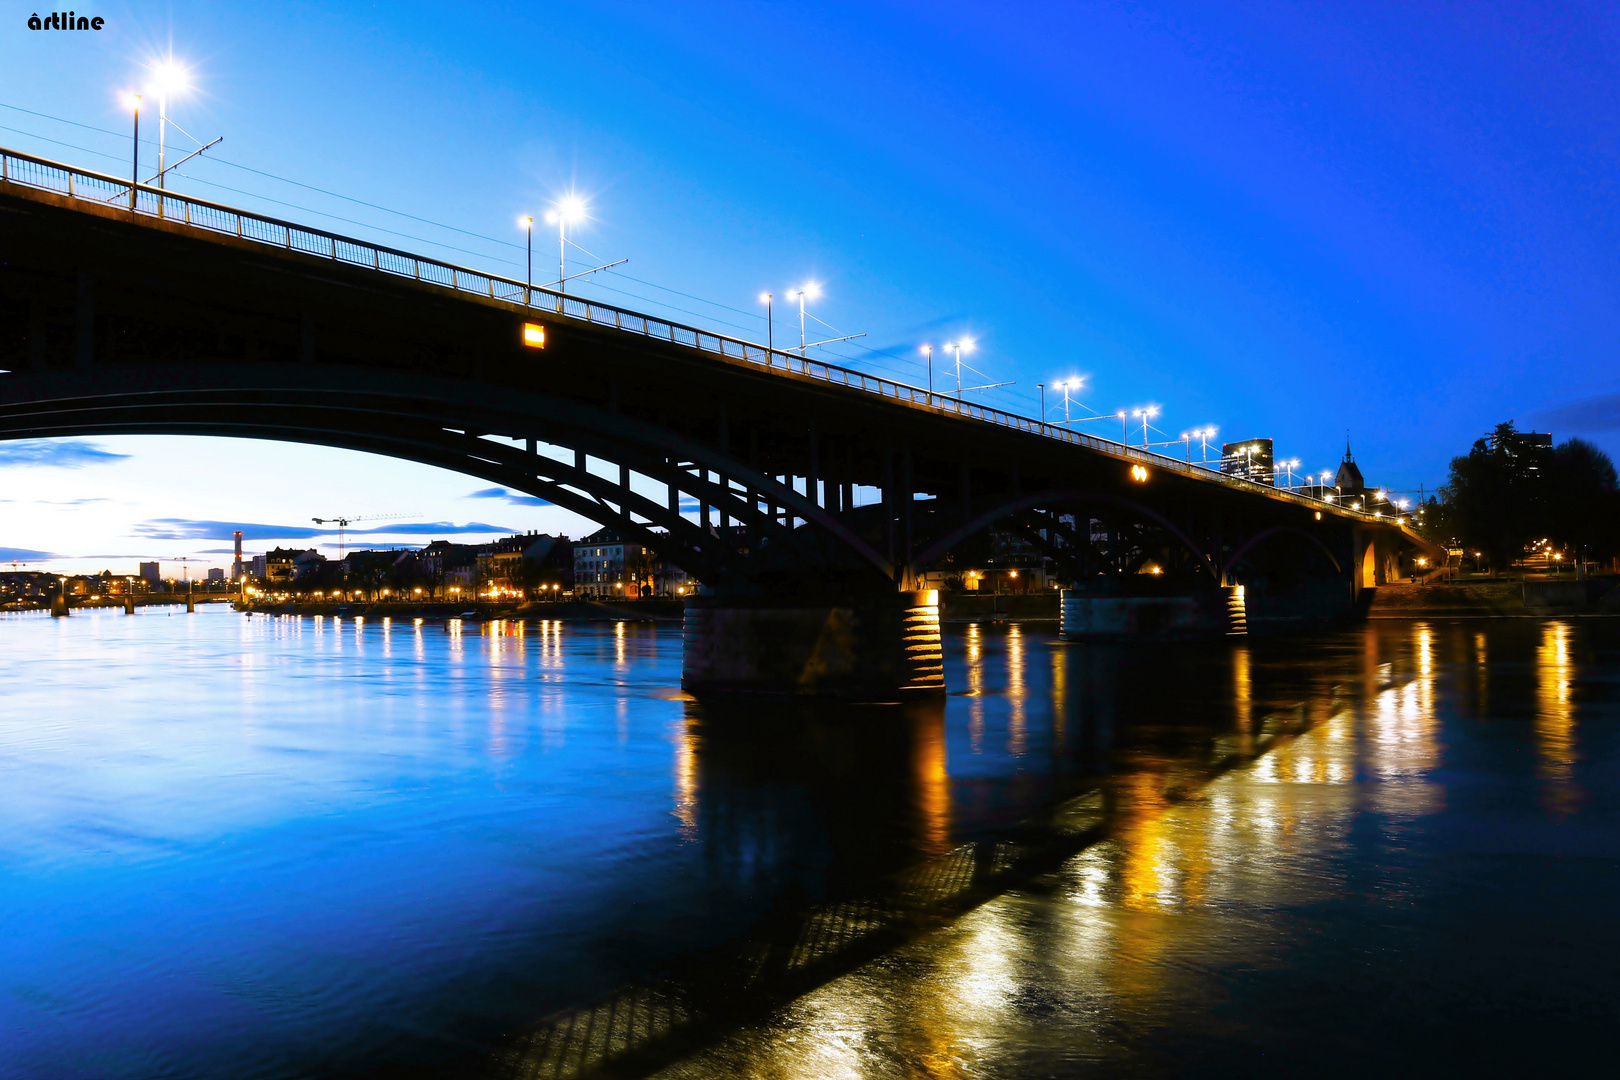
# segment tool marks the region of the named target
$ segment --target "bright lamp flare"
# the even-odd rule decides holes
[[[190,76],[187,69],[173,60],[169,59],[151,64],[152,78],[159,92],[166,95],[180,92],[190,87]]]
[[[773,294],[766,292],[762,292],[759,296],[759,302],[764,303],[769,303],[773,298]]]
[[[132,111],[138,110],[142,101],[142,95],[132,92],[127,92],[122,95],[122,100],[125,107]]]
[[[583,219],[587,213],[587,204],[580,196],[571,193],[560,197],[555,204],[555,209],[547,214],[547,221],[553,223],[559,222],[566,223],[572,223]]]
[[[520,228],[531,229],[534,222],[532,216],[524,216],[517,217],[517,223]]]

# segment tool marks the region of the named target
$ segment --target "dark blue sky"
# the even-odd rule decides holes
[[[1447,459],[1500,419],[1588,435],[1620,451],[1617,176],[1619,8],[1576,4],[1052,4],[239,4],[105,5],[102,34],[31,34],[21,28],[31,9],[6,3],[0,102],[123,133],[114,91],[140,82],[145,61],[169,47],[193,68],[197,88],[170,108],[191,136],[226,135],[219,162],[188,166],[178,188],[521,273],[516,218],[575,185],[593,207],[579,242],[605,260],[629,256],[628,277],[602,275],[596,295],[763,338],[755,295],[814,277],[827,293],[811,310],[842,332],[869,335],[838,350],[858,366],[922,381],[916,345],[971,332],[980,381],[1017,380],[991,400],[1034,414],[1035,382],[1086,373],[1085,402],[1103,412],[1155,402],[1168,435],[1213,422],[1231,439],[1267,435],[1313,470],[1336,465],[1348,427],[1368,479],[1402,489],[1443,482]],[[0,108],[5,144],[121,172],[128,139]],[[247,166],[488,237],[483,240],[297,187],[235,166]],[[551,266],[555,250],[538,231],[537,266]]]

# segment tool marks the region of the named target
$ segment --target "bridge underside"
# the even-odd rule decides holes
[[[701,579],[706,595],[757,606],[770,598],[799,597],[803,611],[844,610],[828,598],[912,595],[930,572],[962,565],[992,528],[1024,538],[1079,590],[1098,594],[1258,583],[1275,596],[1322,579],[1341,585],[1346,607],[1364,582],[1369,548],[1382,566],[1414,538],[1397,528],[1255,488],[1215,482],[1161,461],[957,416],[953,409],[903,400],[560,315],[544,316],[545,348],[522,344],[533,310],[320,259],[0,184],[0,439],[137,433],[231,436],[328,445],[423,462],[541,498],[618,529]]]

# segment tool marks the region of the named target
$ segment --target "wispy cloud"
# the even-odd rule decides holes
[[[176,518],[150,519],[135,526],[135,535],[154,540],[231,540],[234,530],[241,530],[246,541],[308,539],[336,535],[338,529],[332,528]],[[441,522],[394,523],[367,528],[353,528],[346,530],[349,536],[373,535],[432,536],[475,534],[507,534],[516,532],[514,528],[478,522],[459,523]]]
[[[9,443],[0,443],[0,466],[26,466],[72,468],[111,463],[127,459],[130,455],[110,451],[93,442],[72,439],[52,440],[26,440]]]
[[[512,492],[502,487],[491,487],[470,493],[467,498],[504,500],[508,505],[542,507],[554,505],[547,500],[537,497]]]
[[[23,548],[7,547],[0,547],[0,562],[34,562],[55,558],[54,553]]]
[[[1555,431],[1600,432],[1620,429],[1620,393],[1584,399],[1537,414],[1534,421],[1539,426],[1545,426]]]
[[[112,501],[103,497],[88,497],[79,499],[65,500],[36,500],[35,504],[40,505],[70,507]]]

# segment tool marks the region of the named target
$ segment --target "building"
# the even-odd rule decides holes
[[[651,549],[626,541],[616,530],[604,528],[576,542],[573,547],[574,591],[576,595],[604,598],[647,597],[658,595],[682,595],[691,591],[691,583],[684,571],[665,562]]]
[[[1269,486],[1275,486],[1273,442],[1269,437],[1232,443],[1222,443],[1221,473],[1233,476]]]
[[[301,580],[306,580],[318,574],[320,565],[326,561],[314,548],[305,550],[282,548],[276,548],[264,555],[265,571],[263,579],[268,587],[289,587]]]
[[[141,562],[139,565],[138,576],[146,581],[148,585],[154,587],[160,585],[162,581],[159,562]]]
[[[222,568],[209,568],[206,573],[206,579],[211,582],[214,581],[222,581],[226,579],[226,571]],[[237,565],[240,565],[239,560]]]

